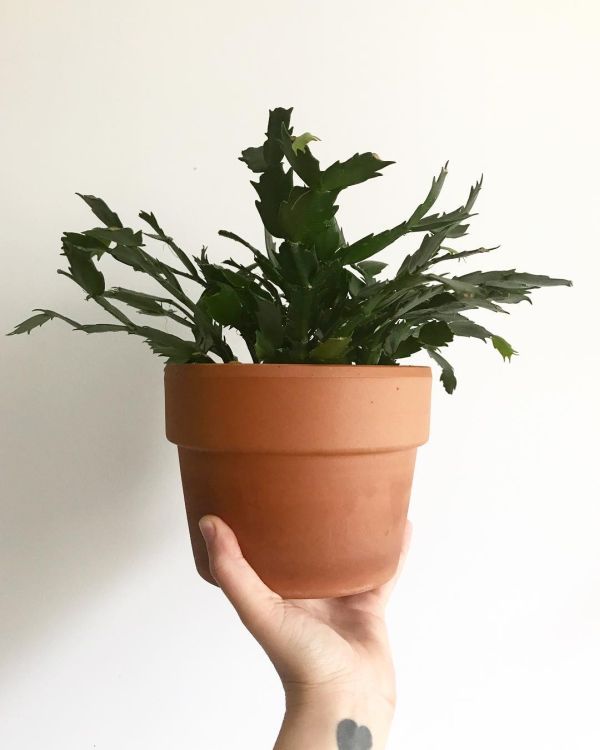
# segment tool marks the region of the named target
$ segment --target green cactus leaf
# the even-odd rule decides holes
[[[393,161],[383,161],[374,153],[356,154],[344,162],[335,162],[322,173],[321,184],[321,189],[337,191],[366,181],[373,178],[381,176],[380,170],[394,163]]]

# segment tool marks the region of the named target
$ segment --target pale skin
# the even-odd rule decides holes
[[[205,516],[199,523],[209,551],[211,573],[236,610],[243,623],[264,649],[281,679],[286,697],[286,712],[274,750],[384,750],[395,707],[395,678],[385,619],[385,608],[393,589],[396,578],[382,586],[357,595],[328,599],[284,600],[266,586],[243,557],[233,531],[217,516]],[[401,568],[410,543],[411,524],[407,523],[398,573]]]

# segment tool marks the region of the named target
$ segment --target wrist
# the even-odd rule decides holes
[[[286,686],[286,714],[275,750],[300,750],[308,746],[314,750],[354,747],[368,747],[374,750],[384,750],[395,709],[394,701],[376,691],[366,690],[356,686],[335,686],[323,687],[297,686]],[[351,739],[356,733],[362,740]],[[372,744],[367,744],[366,737],[371,739]],[[338,744],[338,740],[344,740],[344,744]]]
[[[327,708],[349,707],[367,707],[374,712],[383,715],[389,715],[390,719],[393,717],[396,705],[395,696],[367,686],[361,686],[353,684],[317,685],[288,685],[284,685],[286,704],[286,713],[292,712],[311,711]]]

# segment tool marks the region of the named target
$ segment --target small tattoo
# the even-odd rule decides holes
[[[370,730],[365,726],[359,726],[354,720],[346,719],[339,722],[337,729],[337,740],[338,750],[370,750],[372,747],[372,736]]]

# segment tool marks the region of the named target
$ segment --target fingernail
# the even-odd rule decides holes
[[[206,542],[209,543],[212,541],[215,535],[215,526],[213,521],[210,518],[204,517],[200,519],[199,526],[200,530]]]

